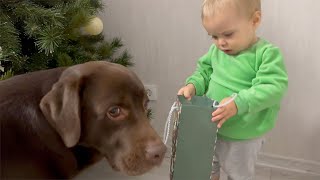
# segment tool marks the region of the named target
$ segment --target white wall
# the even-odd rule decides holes
[[[166,117],[177,91],[184,83],[185,78],[193,72],[198,58],[207,51],[211,42],[207,34],[201,25],[200,12],[201,0],[105,0],[106,10],[101,16],[104,23],[104,32],[107,37],[113,37],[118,36],[122,38],[126,47],[134,57],[135,65],[134,69],[145,84],[158,84],[158,99],[153,105],[156,115],[153,123],[158,131],[162,132]],[[263,22],[259,32],[261,36],[279,46],[283,51],[290,79],[288,93],[284,100],[277,126],[268,136],[268,140],[263,149],[263,153],[295,159],[300,159],[320,165],[320,111],[319,107],[320,99],[320,61],[318,53],[320,49],[320,21],[319,0],[306,0],[302,1],[284,0],[263,0]]]
[[[289,75],[289,88],[287,97],[284,99],[281,113],[276,128],[270,133],[268,142],[263,151],[270,153],[320,162],[320,111],[319,107],[320,99],[320,60],[319,56],[320,44],[320,18],[320,0],[314,0],[295,1],[289,0],[267,0],[263,1],[264,13],[263,23],[260,29],[262,35],[279,46],[283,51]]]

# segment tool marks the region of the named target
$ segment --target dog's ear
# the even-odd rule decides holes
[[[64,73],[61,76],[58,82],[54,84],[51,90],[42,98],[40,103],[40,107],[45,117],[49,122],[52,127],[56,130],[61,137],[64,143],[67,147],[71,147],[75,146],[78,142],[80,138],[81,129],[80,124],[80,89],[82,78],[82,74],[72,69],[66,69]]]

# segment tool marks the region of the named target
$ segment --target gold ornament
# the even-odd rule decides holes
[[[85,26],[81,28],[81,31],[83,35],[97,35],[101,33],[103,29],[103,24],[100,18],[99,17],[95,17],[91,19],[89,23]]]

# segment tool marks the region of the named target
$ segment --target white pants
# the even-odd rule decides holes
[[[213,179],[220,176],[220,167],[227,175],[229,180],[253,180],[255,172],[255,165],[257,158],[259,152],[264,142],[264,137],[249,140],[233,141],[226,141],[218,138],[216,146],[216,157],[214,162],[213,173]]]

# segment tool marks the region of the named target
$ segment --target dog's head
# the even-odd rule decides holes
[[[56,130],[67,147],[72,147],[80,143],[81,144],[94,148],[107,158],[112,167],[121,171],[129,175],[138,175],[143,173],[162,162],[166,149],[160,138],[156,132],[151,126],[147,116],[147,107],[148,99],[143,85],[134,73],[123,66],[111,63],[94,61],[70,67],[63,72],[58,82],[54,84],[52,88],[42,99],[40,103],[40,107],[44,115],[54,129]]]

